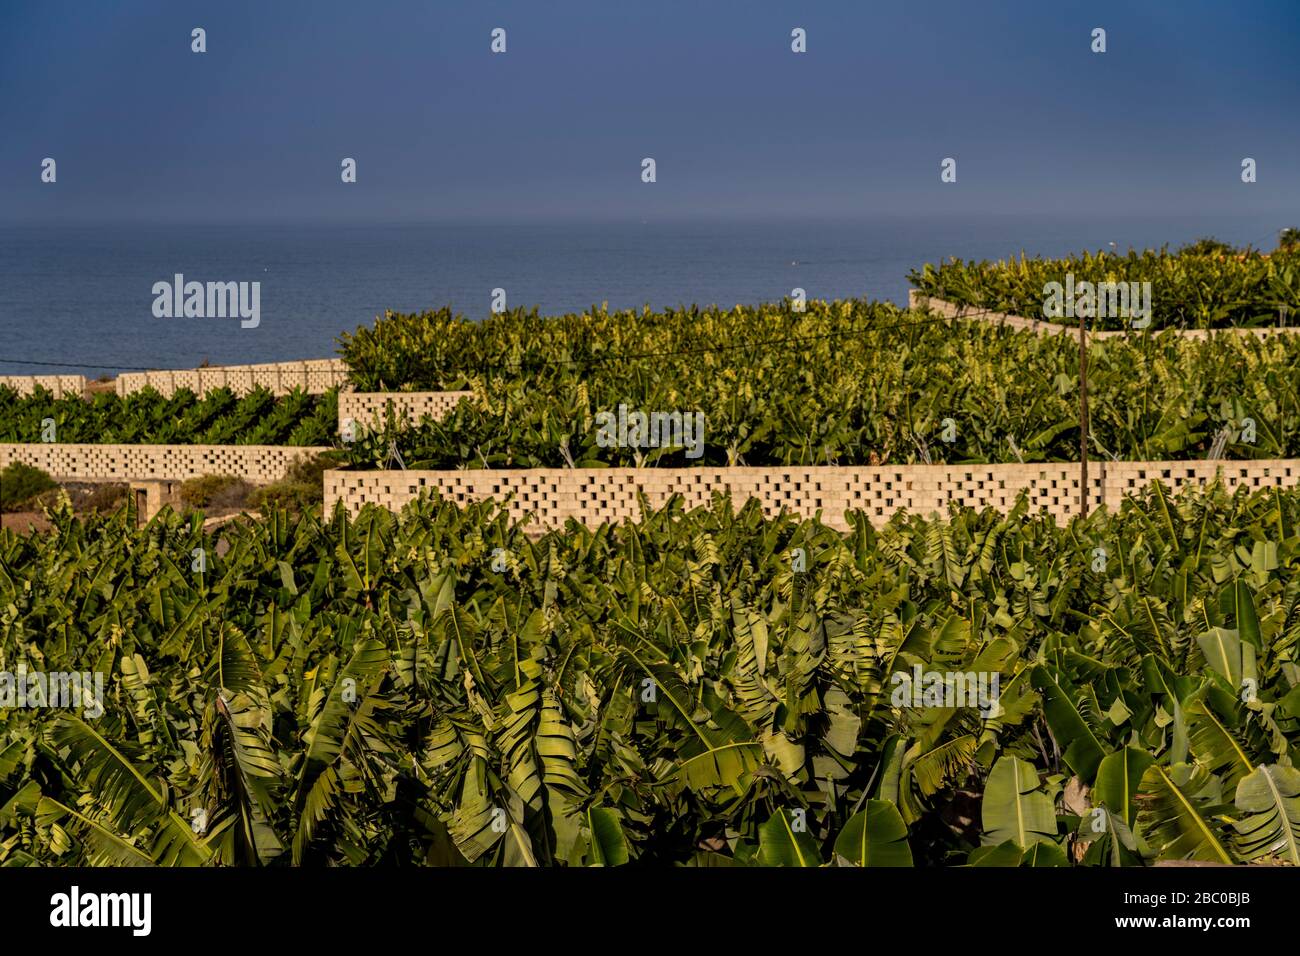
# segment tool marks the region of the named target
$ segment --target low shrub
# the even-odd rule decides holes
[[[300,456],[294,459],[282,480],[255,489],[249,498],[249,504],[264,511],[274,505],[297,512],[323,503],[323,475],[325,470],[340,465],[342,452],[328,452],[313,456]]]
[[[100,483],[87,494],[81,503],[81,510],[107,513],[116,510],[129,495],[129,486],[124,483]]]
[[[58,488],[58,484],[44,471],[21,462],[14,462],[0,471],[0,508],[8,510],[17,510],[18,506],[25,503],[41,494]]]
[[[285,480],[299,483],[314,484],[323,488],[323,475],[326,470],[339,467],[347,459],[343,451],[335,451],[312,455],[302,455],[295,458],[287,470]]]
[[[254,487],[243,478],[229,475],[205,475],[184,481],[181,487],[180,496],[183,504],[192,508],[241,508],[245,506]]]
[[[297,512],[323,502],[323,491],[320,484],[283,480],[255,489],[249,497],[249,506],[265,511],[275,506]]]

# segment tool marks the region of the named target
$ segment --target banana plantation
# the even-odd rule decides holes
[[[1300,865],[1300,490],[1189,492],[1175,499],[1159,486],[1060,528],[1044,515],[956,510],[946,517],[901,516],[877,530],[862,516],[850,534],[720,499],[691,513],[674,503],[633,523],[530,535],[491,501],[463,508],[428,498],[402,511],[284,513],[204,531],[201,518],[167,511],[140,528],[129,510],[82,518],[58,511],[50,534],[0,533],[0,672],[103,674],[103,686],[79,707],[22,706],[11,694],[0,722],[0,863],[9,866],[1033,866],[1142,867],[1171,862]],[[900,673],[996,674],[993,706],[921,706],[896,692]]]
[[[1207,239],[1171,253],[1167,248],[1122,253],[1097,251],[1056,259],[1024,256],[994,262],[951,259],[935,265],[928,263],[908,275],[912,284],[927,295],[962,305],[1031,317],[1043,317],[1047,284],[1080,281],[1096,283],[1149,283],[1153,315],[1148,316],[1152,328],[1218,328],[1295,325],[1300,305],[1300,246],[1291,238],[1269,254],[1249,247],[1241,250]],[[1128,324],[1113,317],[1093,322],[1095,328],[1121,329]]]
[[[474,396],[437,421],[427,417],[413,428],[377,428],[348,447],[353,467],[383,467],[395,442],[410,468],[676,467],[1076,461],[1080,451],[1078,340],[940,318],[863,300],[808,301],[802,313],[787,302],[744,308],[591,313],[547,318],[518,311],[475,322],[445,311],[386,317],[341,341],[357,389],[473,389]],[[1121,460],[1300,458],[1300,336],[1222,336],[1192,341],[1169,332],[1092,342],[1087,358],[1091,456]],[[698,457],[679,445],[655,448],[601,447],[598,416],[623,404],[640,409],[679,409],[703,414],[708,427]]]
[[[337,432],[337,389],[317,397],[297,390],[278,398],[262,387],[241,398],[228,388],[213,389],[201,398],[188,389],[179,389],[174,396],[164,397],[151,388],[122,397],[112,393],[100,393],[87,401],[76,395],[56,399],[44,388],[22,398],[11,388],[0,384],[0,442],[29,443],[43,441],[139,444],[251,444],[307,446],[331,444]]]

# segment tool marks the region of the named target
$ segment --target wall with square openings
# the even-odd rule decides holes
[[[353,514],[369,502],[395,511],[421,495],[435,493],[458,504],[513,495],[508,507],[514,519],[532,513],[541,528],[561,527],[570,518],[590,526],[639,516],[638,491],[656,508],[678,493],[688,508],[707,505],[715,492],[729,496],[738,507],[748,498],[757,498],[768,515],[785,510],[808,517],[820,512],[828,526],[846,530],[845,510],[863,510],[874,524],[883,524],[899,511],[946,514],[950,505],[1009,510],[1023,489],[1033,512],[1045,511],[1061,522],[1079,512],[1080,467],[1077,463],[983,465],[919,465],[865,468],[822,467],[472,470],[438,471],[326,471],[324,492],[326,508],[341,500]],[[1158,479],[1174,489],[1209,483],[1220,475],[1228,489],[1293,486],[1300,477],[1300,460],[1089,463],[1089,507],[1117,506],[1123,497]]]
[[[86,379],[79,375],[35,375],[31,376],[0,376],[0,386],[8,386],[15,389],[20,396],[31,395],[38,386],[51,392],[56,399],[73,396],[82,397],[86,387]]]
[[[332,388],[344,386],[347,381],[347,365],[337,358],[235,366],[220,366],[186,370],[167,370],[119,374],[115,385],[117,394],[122,397],[150,386],[167,398],[182,388],[188,388],[201,396],[212,389],[228,387],[238,395],[245,395],[259,385],[278,395],[285,395],[298,388],[310,394],[321,394]]]
[[[56,479],[140,481],[161,480],[184,480],[202,475],[221,474],[242,477],[254,484],[265,484],[282,479],[293,460],[331,450],[324,447],[307,447],[240,445],[151,445],[34,443],[30,444],[0,443],[0,468],[17,461],[42,469]]]
[[[348,421],[354,421],[358,430],[381,427],[385,417],[387,407],[391,405],[398,419],[407,425],[416,425],[425,415],[437,421],[452,410],[461,400],[474,397],[472,391],[391,392],[368,393],[345,391],[339,393],[338,417],[341,435]]]

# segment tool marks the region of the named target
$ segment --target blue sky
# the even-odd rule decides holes
[[[675,2],[454,3],[123,0],[119,3],[5,1],[0,15],[0,222],[334,222],[929,216],[1033,212],[1051,215],[1276,214],[1278,223],[1300,220],[1300,69],[1300,2],[1133,2]],[[508,30],[508,53],[491,55],[489,33],[498,26]],[[1238,172],[1246,155],[1258,161],[1258,183],[1243,185]],[[340,183],[341,158],[358,159],[359,183]],[[58,160],[58,184],[39,183],[40,161]],[[958,159],[958,183],[940,183],[940,160]],[[190,30],[207,29],[208,53],[190,53]],[[790,52],[790,30],[807,29],[808,53]],[[659,182],[640,182],[640,160],[655,157]],[[1090,53],[1090,31],[1106,28],[1108,52]]]

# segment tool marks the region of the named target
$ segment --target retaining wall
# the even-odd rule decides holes
[[[243,395],[259,385],[277,395],[285,395],[297,388],[312,394],[319,394],[347,384],[347,365],[337,358],[235,366],[218,366],[187,370],[164,370],[122,373],[113,382],[114,391],[121,397],[151,386],[167,398],[178,389],[187,387],[201,396],[212,388],[229,387],[237,394]],[[88,382],[81,375],[36,375],[32,376],[0,376],[0,385],[10,385],[21,395],[29,395],[38,385],[47,388],[57,398],[85,395]]]
[[[928,308],[932,311],[949,318],[967,318],[1047,335],[1064,333],[1078,335],[1078,325],[1057,324],[1046,320],[990,311],[972,306],[960,305],[927,295],[916,289],[909,289],[909,309]],[[1195,340],[1207,339],[1214,334],[1252,335],[1262,337],[1300,332],[1300,328],[1284,327],[1263,327],[1255,328],[1236,327],[1220,329],[1177,329],[1169,330],[1182,337]],[[1096,330],[1088,329],[1088,339],[1119,337],[1140,334],[1143,330],[1122,329],[1118,330]],[[1153,328],[1145,331],[1155,332],[1166,331]]]
[[[226,474],[242,477],[254,484],[265,484],[281,479],[295,458],[325,452],[328,448],[249,445],[152,445],[35,443],[31,444],[0,443],[0,468],[17,461],[42,469],[57,479],[141,481],[158,480],[183,480],[208,474]]]
[[[392,405],[399,419],[409,424],[416,424],[426,415],[436,420],[448,413],[463,399],[473,397],[473,391],[395,392],[368,393],[345,391],[339,393],[338,417],[340,434],[344,433],[349,421],[355,422],[359,427],[373,427],[383,424],[387,405]]]
[[[639,517],[636,491],[641,489],[652,506],[659,507],[674,494],[682,494],[687,508],[708,505],[715,490],[729,495],[739,507],[747,498],[758,498],[769,515],[784,509],[808,517],[820,511],[828,526],[846,530],[845,510],[863,510],[874,524],[883,524],[900,510],[921,514],[946,513],[949,503],[1008,511],[1022,489],[1028,491],[1031,510],[1045,510],[1060,522],[1079,512],[1079,464],[1073,463],[982,465],[919,465],[869,468],[811,467],[790,468],[576,469],[416,471],[326,471],[324,494],[327,509],[340,500],[355,514],[366,502],[397,510],[422,494],[434,491],[459,504],[514,494],[508,510],[516,520],[532,512],[543,528],[561,527],[569,517],[589,526]],[[1291,486],[1300,481],[1300,459],[1257,461],[1105,462],[1089,462],[1090,507],[1118,505],[1122,497],[1157,479],[1174,488],[1211,481],[1221,472],[1227,488]]]
[[[188,388],[201,396],[211,389],[229,387],[238,395],[244,395],[257,386],[265,387],[276,395],[285,395],[297,388],[312,394],[322,394],[333,387],[346,385],[347,367],[341,359],[320,359],[236,366],[221,366],[187,370],[169,370],[123,373],[116,380],[116,391],[119,396],[124,396],[150,386],[168,398],[179,388]]]
[[[80,398],[84,393],[86,386],[86,379],[79,375],[35,375],[33,376],[0,376],[0,385],[6,385],[16,389],[20,396],[30,395],[38,386],[43,387],[52,392],[56,399],[74,395]]]

